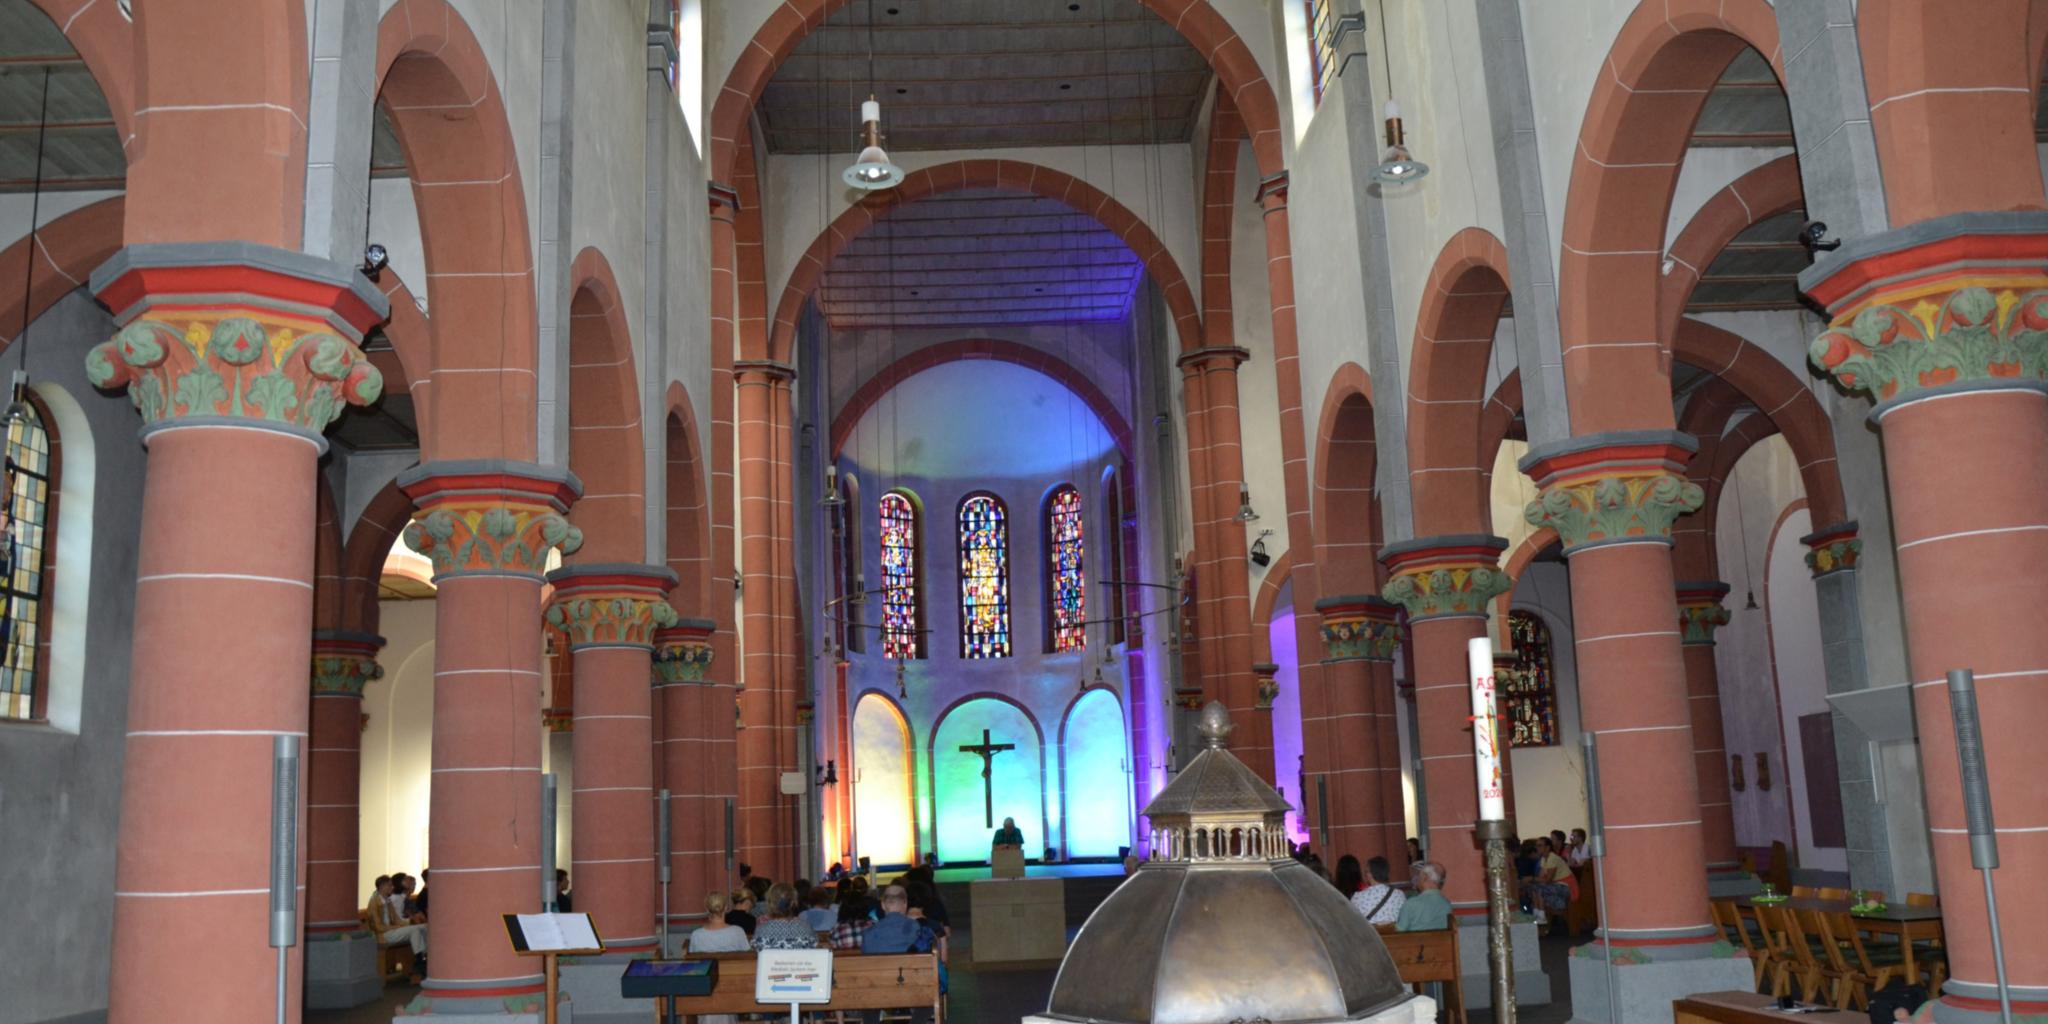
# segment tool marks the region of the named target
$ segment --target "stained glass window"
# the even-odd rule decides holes
[[[881,581],[883,605],[883,652],[887,658],[917,658],[922,656],[921,637],[922,618],[918,550],[918,510],[912,498],[901,491],[892,491],[882,497],[878,505],[881,558]]]
[[[1511,729],[1510,742],[1512,747],[1555,746],[1558,742],[1556,698],[1553,674],[1551,636],[1543,620],[1534,613],[1518,610],[1510,612],[1508,622],[1512,653],[1497,662],[1496,672],[1504,713]]]
[[[964,498],[959,507],[959,557],[962,624],[961,636],[962,656],[966,658],[1008,657],[1011,653],[1010,618],[1008,586],[1008,525],[1005,505],[993,495],[977,494]]]
[[[1054,653],[1081,649],[1086,647],[1083,515],[1081,496],[1073,486],[1063,484],[1048,497],[1046,511],[1046,549],[1049,561],[1047,625],[1050,651]]]
[[[7,423],[5,474],[9,493],[4,524],[0,524],[0,609],[0,719],[34,719],[42,716],[39,670],[43,654],[42,619],[44,587],[44,561],[52,463],[49,437],[36,410],[25,401]]]

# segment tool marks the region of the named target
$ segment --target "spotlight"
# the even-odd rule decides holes
[[[879,102],[872,96],[862,104],[862,134],[863,146],[855,163],[841,173],[845,183],[857,189],[871,191],[891,188],[901,183],[904,177],[902,169],[893,164],[881,146],[879,126],[881,111]]]
[[[1387,145],[1382,162],[1370,172],[1371,179],[1383,185],[1398,185],[1417,181],[1429,173],[1429,166],[1414,158],[1405,145],[1405,138],[1397,104],[1390,100],[1386,106],[1385,128]]]
[[[377,243],[371,243],[366,246],[363,254],[362,271],[366,276],[374,281],[389,262],[388,252],[385,247]]]
[[[1249,554],[1249,558],[1254,565],[1262,568],[1268,566],[1272,560],[1264,543],[1264,538],[1272,534],[1273,530],[1262,530],[1254,541]]]
[[[1242,523],[1256,522],[1260,517],[1250,504],[1248,489],[1240,487],[1240,509],[1235,516],[1235,521]]]
[[[1824,221],[1812,221],[1803,228],[1799,241],[1811,254],[1824,251],[1830,252],[1839,249],[1842,243],[1840,239],[1831,239],[1827,237],[1828,228]]]

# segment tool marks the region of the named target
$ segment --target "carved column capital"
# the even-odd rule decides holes
[[[1809,360],[1849,391],[1867,393],[1879,403],[1879,416],[1889,404],[1928,392],[2011,386],[2041,387],[2048,371],[2048,214],[2032,212],[1954,214],[1852,241],[1835,258],[1801,273],[1800,288],[1827,308],[1832,322],[1809,346]]]
[[[1254,663],[1251,667],[1257,683],[1258,698],[1255,707],[1261,710],[1270,710],[1280,693],[1280,687],[1276,679],[1279,666],[1273,663]]]
[[[433,562],[437,583],[442,577],[479,574],[542,577],[550,548],[569,555],[581,547],[583,535],[563,514],[580,494],[580,484],[572,474],[539,466],[493,460],[428,463],[401,474],[397,482],[419,509],[414,521],[403,532],[404,543]]]
[[[128,246],[92,275],[90,287],[120,325],[113,339],[94,347],[86,357],[87,378],[99,389],[126,390],[148,427],[191,421],[243,420],[317,438],[348,404],[370,405],[381,396],[384,379],[359,348],[365,333],[386,317],[389,302],[356,271],[317,257],[248,243],[180,243]]]
[[[654,634],[654,669],[660,685],[705,682],[713,657],[712,638],[717,625],[712,621],[700,619],[680,619]]]
[[[573,733],[573,709],[562,707],[548,707],[542,709],[542,723],[545,730],[551,733]]]
[[[327,696],[360,698],[368,682],[382,677],[383,671],[375,658],[386,642],[382,637],[364,633],[320,630],[314,633],[311,664],[312,693],[316,696]]]
[[[1854,571],[1857,567],[1863,543],[1857,535],[1858,523],[1850,521],[1821,529],[1800,539],[1810,549],[1804,558],[1812,574],[1816,578],[1838,572]]]
[[[679,616],[664,598],[677,582],[676,574],[666,568],[629,564],[589,564],[561,568],[546,576],[555,589],[545,617],[549,625],[567,635],[571,652],[593,648],[652,648],[655,631],[676,625]]]
[[[1531,525],[1556,529],[1566,554],[1602,544],[1652,542],[1669,544],[1672,525],[1679,517],[1699,509],[1704,504],[1704,490],[1685,476],[1685,465],[1697,448],[1696,440],[1672,430],[1596,434],[1534,450],[1520,462],[1521,470],[1535,480],[1544,493],[1525,508],[1525,517]]]
[[[1452,616],[1486,616],[1489,602],[1512,588],[1512,581],[1499,569],[1499,558],[1508,543],[1503,538],[1486,535],[1446,535],[1387,545],[1379,558],[1393,576],[1382,589],[1381,597],[1406,609],[1412,622]]]
[[[1317,601],[1315,607],[1321,619],[1321,632],[1327,659],[1332,661],[1359,660],[1391,662],[1401,640],[1397,616],[1399,608],[1386,600],[1368,595],[1350,595],[1325,598]]]
[[[1682,581],[1677,584],[1677,601],[1682,645],[1713,646],[1716,629],[1730,621],[1730,612],[1721,604],[1730,590],[1729,584],[1717,581]]]

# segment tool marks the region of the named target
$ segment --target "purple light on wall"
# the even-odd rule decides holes
[[[1297,669],[1299,665],[1291,584],[1284,584],[1276,598],[1269,628],[1269,640],[1273,664],[1278,666],[1274,678],[1280,689],[1272,710],[1273,750],[1276,779],[1287,801],[1298,809],[1307,805],[1301,788],[1301,758],[1303,751],[1301,708]],[[1310,836],[1297,810],[1287,815],[1287,826],[1290,839],[1297,843],[1309,841]]]

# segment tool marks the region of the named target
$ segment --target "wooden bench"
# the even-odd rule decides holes
[[[1441,930],[1400,932],[1388,923],[1375,926],[1396,966],[1402,982],[1411,985],[1420,994],[1423,983],[1438,982],[1443,984],[1443,1004],[1448,1024],[1466,1024],[1466,1013],[1462,998],[1462,984],[1456,924]]]
[[[1589,934],[1599,925],[1597,884],[1595,871],[1590,863],[1572,868],[1578,890],[1578,898],[1570,900],[1564,913],[1563,927],[1565,935],[1574,936]]]
[[[833,960],[833,995],[830,1003],[806,1005],[804,1013],[845,1011],[931,1009],[935,1024],[944,1020],[943,998],[940,992],[938,960],[935,953],[863,954],[852,951],[836,951]],[[754,1001],[757,954],[748,952],[689,956],[684,959],[706,959],[718,961],[718,974],[712,994],[693,997],[673,997],[674,1012],[681,1015],[732,1014],[774,1012],[775,1008]],[[661,1006],[655,1006],[655,1021],[663,1021]]]
[[[370,918],[367,910],[358,910],[358,920],[363,930],[379,943],[378,970],[380,978],[387,984],[392,980],[409,978],[414,971],[414,958],[410,946],[403,943],[393,946],[382,945],[375,932],[370,928]]]

